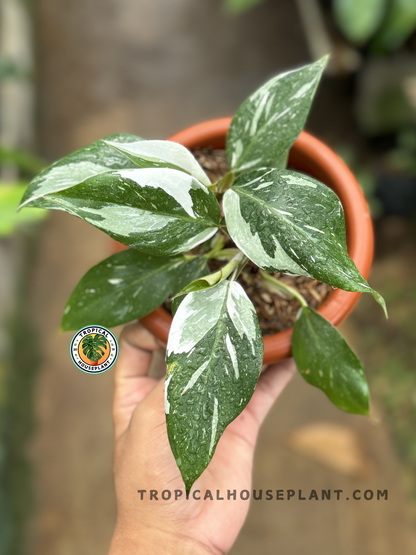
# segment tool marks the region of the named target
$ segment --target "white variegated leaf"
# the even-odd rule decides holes
[[[165,408],[169,440],[172,450],[188,491],[210,462],[219,439],[227,426],[241,413],[253,394],[260,372],[263,356],[263,342],[255,309],[240,285],[233,281],[222,281],[217,286],[188,294],[179,306],[173,320],[167,347],[167,372],[165,384]]]
[[[79,184],[93,176],[105,172],[118,169],[134,168],[135,164],[131,162],[129,158],[108,145],[105,141],[110,140],[114,145],[121,141],[125,144],[142,141],[141,137],[125,134],[110,136],[89,145],[61,159],[45,169],[34,178],[26,190],[21,201],[20,208],[24,206],[43,208],[55,208],[48,201],[48,195],[61,191]]]
[[[306,121],[315,92],[327,61],[326,57],[318,61],[296,70],[280,74],[269,81],[244,101],[238,109],[231,123],[227,139],[227,159],[231,169],[238,172],[264,167],[286,168],[288,151],[301,131]]]
[[[119,142],[107,141],[105,142],[127,156],[134,163],[140,167],[165,167],[178,170],[183,171],[191,175],[207,186],[211,185],[210,180],[190,151],[180,144],[168,141],[160,140],[144,140],[146,141],[130,142],[123,143]]]
[[[220,207],[213,193],[193,177],[181,171],[165,168],[152,168],[111,171],[92,177],[75,186],[45,196],[50,208],[66,211],[83,219],[105,232],[116,240],[131,247],[156,255],[169,255],[187,251],[213,236],[217,231],[220,218]],[[38,205],[35,200],[30,205]]]
[[[243,174],[236,179],[231,189],[227,190],[223,199],[223,208],[228,230],[235,243],[253,262],[263,269],[275,272],[287,272],[311,277],[347,291],[371,292],[385,310],[384,299],[368,285],[348,255],[346,240],[344,215],[341,203],[335,193],[325,185],[306,175],[294,171],[274,169],[270,170],[257,170]]]

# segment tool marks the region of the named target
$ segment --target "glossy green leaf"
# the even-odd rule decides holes
[[[369,392],[362,365],[339,332],[324,318],[310,307],[302,308],[300,316],[295,324],[292,342],[292,350],[295,361],[301,374],[307,382],[323,391],[336,406],[345,411],[357,414],[368,415],[369,409]]]
[[[181,171],[165,168],[131,169],[107,172],[93,177],[80,184],[52,194],[48,194],[46,198],[50,208],[64,210],[85,220],[123,244],[156,255],[169,255],[190,250],[215,234],[220,218],[220,208],[214,194],[196,179]],[[30,203],[37,205],[37,200]]]
[[[150,167],[164,167],[183,171],[194,177],[206,186],[211,186],[210,180],[193,155],[188,149],[178,143],[162,140],[142,140],[135,142],[128,142],[124,143],[105,140],[107,144],[115,148],[125,155],[134,163],[139,167],[145,168]]]
[[[306,121],[315,92],[327,61],[327,56],[319,61],[296,70],[279,75],[270,80],[240,105],[231,123],[227,139],[227,158],[230,168],[235,171],[242,171],[262,167],[275,167],[282,168],[286,167],[288,151],[301,131]]]
[[[45,169],[34,178],[23,195],[20,206],[35,206],[39,208],[57,208],[48,199],[48,195],[61,191],[79,184],[91,177],[111,170],[132,168],[136,167],[134,163],[114,148],[105,143],[106,139],[115,142],[141,141],[140,137],[124,134],[110,136],[104,140],[100,140],[61,159]]]
[[[340,200],[332,190],[309,176],[288,170],[257,170],[243,174],[237,178],[231,189],[227,190],[223,199],[223,208],[229,233],[236,244],[253,262],[263,269],[275,272],[285,272],[313,277],[318,280],[348,291],[371,292],[385,310],[384,299],[367,284],[348,255],[346,241],[344,213]]]
[[[167,373],[165,381],[165,408],[169,441],[187,491],[208,465],[214,453],[217,443],[225,429],[242,411],[252,396],[260,373],[263,356],[263,340],[254,307],[239,284],[234,281],[223,281],[215,287],[188,294],[181,303],[174,317],[167,347]]]
[[[388,4],[388,0],[333,0],[333,11],[335,19],[339,27],[349,41],[353,43],[360,45],[369,40],[374,34],[382,22]]]
[[[132,249],[111,256],[89,270],[77,285],[66,305],[62,322],[62,330],[76,330],[95,322],[107,327],[116,326],[143,317],[159,306],[171,295],[175,294],[191,281],[206,271],[206,261],[203,257],[187,260],[184,256],[168,257],[154,256]]]

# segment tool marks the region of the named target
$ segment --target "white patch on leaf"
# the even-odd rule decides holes
[[[172,374],[167,378],[166,378],[164,386],[164,400],[165,414],[169,414],[170,408],[170,404],[168,400],[168,387],[173,375]]]
[[[202,373],[206,368],[210,361],[209,359],[203,363],[194,373],[191,377],[187,384],[182,392],[182,395],[187,391],[192,388]]]
[[[111,285],[116,285],[121,284],[124,280],[120,278],[110,278],[112,279],[108,279],[108,283],[113,284]]]
[[[239,379],[239,370],[238,365],[237,354],[234,346],[228,334],[227,333],[226,338],[226,346],[232,362],[235,374],[236,379]]]
[[[254,307],[240,284],[234,281],[230,283],[229,292],[227,299],[227,310],[239,336],[242,337],[245,335],[251,346],[253,356],[255,353],[255,346],[257,329],[254,324],[253,317],[257,318]]]
[[[207,333],[215,326],[220,317],[223,303],[228,287],[228,282],[224,281],[214,287],[200,291],[189,293],[181,303],[173,319],[167,346],[167,357],[172,353],[187,353],[204,338]]]
[[[214,446],[218,421],[218,400],[215,396],[214,401],[214,405],[212,422],[211,427],[211,440],[209,450],[209,455],[211,456]]]
[[[157,189],[161,189],[178,202],[188,215],[195,219],[197,218],[193,209],[193,201],[189,191],[199,189],[208,194],[208,189],[194,178],[178,170],[166,168],[143,168],[141,169],[119,170],[117,173],[124,179],[131,180],[141,187],[144,188],[148,187]]]
[[[109,145],[124,153],[151,163],[156,166],[166,163],[184,171],[197,179],[207,187],[212,183],[190,151],[180,144],[168,141],[160,140],[144,140],[135,142],[123,143],[108,141],[104,141]]]

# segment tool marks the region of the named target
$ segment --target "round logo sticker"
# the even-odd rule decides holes
[[[94,374],[104,373],[114,365],[117,359],[119,351],[118,343],[114,334],[106,328],[101,326],[88,326],[79,330],[73,337],[70,344],[70,355],[73,362],[76,367],[85,373]]]

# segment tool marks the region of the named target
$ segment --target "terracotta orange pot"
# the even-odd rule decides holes
[[[373,254],[373,232],[371,219],[365,198],[356,180],[351,172],[334,152],[316,138],[306,132],[302,132],[290,150],[289,165],[315,178],[329,186],[339,197],[345,211],[348,252],[361,274],[367,279],[370,270]],[[179,143],[191,150],[197,147],[210,146],[214,148],[224,148],[231,117],[210,121],[191,127],[173,136],[169,140]],[[342,322],[351,311],[359,299],[360,293],[346,292],[338,289],[331,293],[318,311],[335,326]],[[293,328],[264,338],[264,364],[272,364],[291,355],[291,344]],[[157,337],[166,343],[173,317],[161,306],[140,320],[144,326]]]

